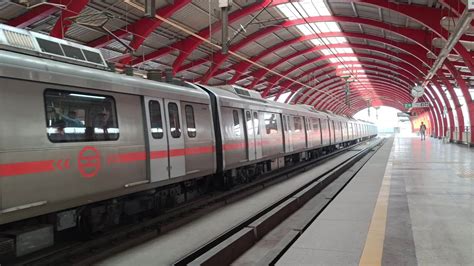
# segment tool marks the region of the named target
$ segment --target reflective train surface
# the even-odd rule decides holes
[[[318,111],[309,106],[284,104],[262,99],[259,93],[234,86],[212,87],[187,83],[172,84],[123,75],[107,71],[105,62],[98,50],[42,35],[0,25],[0,149],[0,232],[7,236],[0,244],[19,235],[7,233],[20,227],[28,234],[50,239],[49,244],[37,243],[16,248],[17,257],[52,244],[56,233],[70,230],[99,231],[137,214],[155,212],[189,200],[207,192],[210,187],[229,187],[235,184],[248,182],[262,174],[306,160],[312,159],[336,149],[354,144],[377,134],[376,127],[372,124]]]

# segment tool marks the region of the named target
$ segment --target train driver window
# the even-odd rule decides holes
[[[196,136],[197,132],[196,131],[195,120],[193,107],[190,105],[186,105],[185,108],[186,120],[188,136],[191,138],[197,137]]]
[[[78,142],[101,141],[111,141],[119,139],[119,130],[116,112],[115,102],[112,97],[86,93],[69,91],[47,89],[44,94],[46,113],[46,119],[47,135],[50,141],[55,142]]]
[[[177,104],[169,101],[168,105],[169,121],[171,136],[174,138],[180,138],[181,136],[181,132],[179,116],[179,112]]]
[[[152,137],[155,139],[159,139],[163,138],[163,133],[164,135],[163,128],[162,119],[160,102],[156,101],[150,101],[149,104],[150,120]]]

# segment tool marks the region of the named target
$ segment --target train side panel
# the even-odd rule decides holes
[[[146,180],[145,146],[140,96],[135,96],[89,90],[9,79],[0,79],[2,86],[0,93],[0,121],[2,121],[0,144],[0,161],[2,165],[0,182],[1,190],[1,207],[3,211],[0,220],[25,208],[42,205],[54,206],[65,201],[73,201],[77,198],[94,198],[94,196],[118,190],[123,190],[126,185]],[[67,109],[70,115],[75,110],[87,127],[77,127],[65,124],[54,125],[52,121],[53,112],[62,112],[62,114],[55,113],[54,116],[65,114]],[[117,127],[102,128],[91,123],[98,123],[101,117],[108,117],[108,121],[116,119]],[[45,89],[50,89],[51,95],[60,91],[55,99],[45,103]],[[111,105],[101,106],[98,102],[101,97],[114,100]],[[78,141],[86,134],[97,136],[97,141]],[[94,112],[96,121],[88,119]],[[106,140],[106,135],[111,140]]]

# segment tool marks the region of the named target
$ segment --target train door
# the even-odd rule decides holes
[[[312,132],[312,128],[307,117],[302,117],[304,125],[303,124],[304,128],[306,142],[306,146],[307,148],[312,146],[311,142],[312,138],[311,136]]]
[[[182,133],[182,117],[180,105],[180,101],[170,100],[165,99],[164,103],[165,103],[167,126],[168,126],[167,135],[168,133],[169,159],[169,174],[171,178],[182,176],[186,174],[185,159],[185,152],[184,137]]]
[[[169,177],[168,169],[169,165],[168,156],[168,137],[165,131],[165,123],[163,107],[163,99],[151,98],[145,97],[145,110],[148,130],[147,134],[148,144],[148,155],[147,159],[149,168],[150,182],[154,182],[168,179]]]
[[[328,119],[327,121],[327,125],[329,133],[329,144],[334,144],[334,141],[332,137],[333,133],[333,128],[331,126],[331,120]]]
[[[255,141],[256,159],[258,159],[262,158],[262,147],[261,128],[260,117],[258,112],[257,111],[253,111],[253,122],[255,137]]]
[[[293,145],[293,137],[292,137],[294,130],[294,125],[293,116],[286,116],[287,122],[288,136],[289,150],[287,151],[292,152],[294,150]]]
[[[256,146],[255,131],[253,123],[252,114],[250,110],[246,110],[245,113],[245,118],[246,124],[245,122],[247,133],[247,145],[248,159],[249,161],[257,159],[256,158]]]

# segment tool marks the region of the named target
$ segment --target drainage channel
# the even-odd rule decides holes
[[[361,150],[356,154],[330,170],[314,179],[248,219],[177,261],[173,265],[228,265],[250,250],[271,231],[287,220],[293,221],[284,230],[279,241],[265,248],[264,252],[260,250],[258,259],[253,258],[253,262],[260,265],[274,264],[301,234],[317,217],[332,200],[347,184],[384,143],[382,139]],[[308,213],[297,211],[307,203],[311,203],[315,205]],[[295,213],[298,217],[291,218]]]

